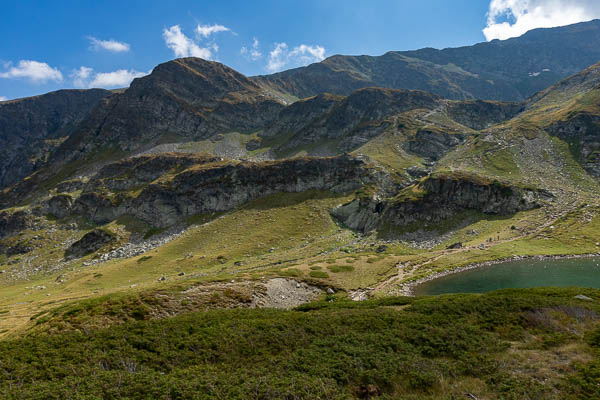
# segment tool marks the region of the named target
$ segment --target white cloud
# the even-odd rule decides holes
[[[486,40],[503,39],[519,36],[532,29],[562,26],[589,20],[600,17],[600,1],[596,0],[491,0],[488,13],[487,25],[483,30]]]
[[[102,49],[114,52],[126,52],[130,50],[130,46],[128,43],[120,42],[116,41],[112,39],[108,40],[101,40],[91,36],[87,38],[90,40],[92,49],[97,51]]]
[[[57,69],[51,67],[46,63],[28,60],[20,60],[17,67],[11,67],[8,71],[0,73],[0,78],[26,78],[36,83],[43,83],[52,80],[59,82],[63,80],[62,73]]]
[[[202,37],[206,38],[215,33],[231,31],[230,29],[222,25],[216,24],[212,25],[198,25],[196,29],[197,34]]]
[[[129,70],[123,69],[111,72],[103,72],[95,73],[92,68],[83,66],[78,69],[73,71],[71,75],[75,87],[84,88],[103,88],[126,87],[130,84],[133,79],[147,75],[150,72],[141,72],[133,70]]]
[[[269,54],[268,63],[266,67],[269,72],[273,72],[280,71],[286,65],[287,61],[288,47],[284,41],[280,43],[276,43],[275,47]]]
[[[276,72],[281,70],[285,67],[297,67],[321,61],[325,58],[325,48],[319,45],[313,46],[302,44],[295,47],[290,51],[287,44],[283,42],[275,44],[275,48],[269,53],[268,62],[265,68],[270,72]]]
[[[245,46],[240,49],[240,53],[245,57],[250,60],[255,61],[260,58],[262,57],[262,54],[259,50],[259,43],[258,39],[254,36],[252,46],[249,48],[245,47]]]
[[[179,25],[174,25],[168,29],[164,29],[163,33],[163,37],[167,46],[173,51],[176,57],[198,57],[210,60],[212,57],[212,50],[218,50],[218,47],[213,46],[211,51],[211,47],[201,47],[191,39],[183,34]]]
[[[295,48],[290,54],[290,58],[296,62],[305,65],[316,62],[322,61],[325,57],[325,51],[324,47],[320,46],[310,46],[302,44]]]
[[[73,82],[74,86],[80,88],[87,87],[93,70],[92,68],[82,66],[78,69],[73,71],[71,75]]]
[[[0,96],[0,101],[7,101],[8,99],[8,98],[4,96]]]
[[[122,69],[113,72],[103,73],[99,73],[95,74],[94,78],[91,82],[89,86],[92,87],[100,87],[104,88],[109,87],[124,87],[129,85],[133,79],[148,75],[148,72],[141,72],[133,70],[128,70]]]

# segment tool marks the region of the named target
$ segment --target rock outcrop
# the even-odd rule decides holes
[[[549,133],[558,137],[568,143],[574,156],[588,173],[596,178],[600,178],[600,115],[591,114],[583,112],[574,114],[565,120],[555,122],[546,129]]]
[[[465,126],[475,130],[480,130],[485,129],[492,125],[509,120],[525,109],[522,103],[512,103],[476,100],[469,101],[452,101],[447,103],[446,108],[447,115],[453,120]]]
[[[445,154],[453,148],[464,142],[467,135],[448,133],[441,131],[429,129],[419,129],[414,138],[405,143],[405,149],[410,152],[433,161],[437,161]]]
[[[70,259],[79,258],[97,251],[106,245],[115,241],[116,239],[115,235],[103,229],[95,229],[85,234],[82,238],[71,245],[65,253],[65,258]]]
[[[21,231],[29,228],[33,225],[34,221],[34,217],[29,210],[21,210],[14,212],[9,212],[5,211],[0,213],[0,238],[6,237],[12,235]]]
[[[99,223],[105,223],[126,214],[137,217],[154,226],[163,227],[172,225],[190,216],[200,214],[229,211],[251,201],[271,194],[283,192],[300,192],[310,190],[327,190],[337,192],[344,192],[353,190],[375,179],[363,161],[349,156],[339,156],[326,158],[298,158],[280,161],[254,162],[241,162],[221,161],[196,164],[181,172],[149,184],[134,195],[124,192],[107,192],[106,187],[96,186],[95,180],[91,181],[90,189],[95,187],[96,191],[85,191],[69,207],[68,202],[51,199],[48,203],[65,205],[65,209],[55,211],[59,215],[84,215]],[[113,181],[102,178],[107,186],[115,187]],[[119,170],[119,167],[106,167],[106,170]]]
[[[61,90],[38,96],[8,101],[0,102],[0,189],[14,184],[45,164],[48,156],[77,126],[98,103],[102,99],[112,94],[109,90],[91,89],[89,90]]]
[[[193,165],[206,164],[223,161],[222,158],[208,154],[162,153],[157,155],[144,155],[135,157],[127,158],[117,162],[108,164],[101,168],[85,186],[85,190],[90,191],[106,188],[112,191],[127,190],[145,185],[168,173],[178,173]]]
[[[521,211],[535,208],[540,206],[542,201],[551,199],[551,195],[543,191],[509,186],[496,182],[475,181],[464,178],[458,178],[446,176],[429,178],[414,186],[404,189],[399,195],[392,199],[381,200],[365,197],[356,199],[349,203],[333,209],[332,214],[350,228],[364,232],[383,227],[406,227],[414,223],[437,223],[451,217],[464,210],[474,210],[489,214],[508,215]]]

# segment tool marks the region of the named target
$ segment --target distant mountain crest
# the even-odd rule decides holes
[[[357,89],[372,86],[400,89],[415,89],[429,91],[447,98],[460,100],[473,98],[508,101],[520,101],[572,74],[600,61],[600,19],[562,27],[532,30],[520,37],[502,41],[498,40],[469,46],[439,50],[430,47],[414,51],[392,51],[380,56],[351,56],[335,55],[315,64],[270,75],[254,77],[255,81],[298,97],[307,97],[323,92],[328,92],[346,95]]]

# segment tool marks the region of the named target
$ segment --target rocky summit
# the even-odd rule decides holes
[[[12,393],[23,386],[31,398],[65,397],[54,381],[109,398],[188,398],[171,388],[190,383],[181,393],[224,390],[212,398],[444,398],[568,398],[597,398],[599,293],[591,289],[543,289],[425,298],[410,298],[419,283],[477,266],[533,257],[591,257],[600,254],[600,26],[597,20],[559,28],[537,29],[516,38],[442,50],[392,51],[380,56],[334,56],[306,66],[269,75],[248,77],[218,62],[188,56],[163,63],[122,90],[62,90],[35,97],[0,102],[0,337],[0,389]],[[69,370],[39,366],[45,363],[69,365]]]

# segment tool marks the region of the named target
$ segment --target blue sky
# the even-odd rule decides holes
[[[66,0],[16,0],[1,3],[0,46],[0,99],[10,99],[43,93],[61,88],[114,87],[127,86],[133,77],[146,75],[156,64],[181,56],[199,56],[219,61],[247,75],[264,74],[307,64],[335,54],[360,54],[379,55],[391,50],[406,50],[427,47],[442,48],[469,45],[489,39],[516,36],[538,26],[558,26],[600,16],[600,7],[597,0],[381,0],[226,1],[174,0],[169,1],[139,0],[102,1]]]

